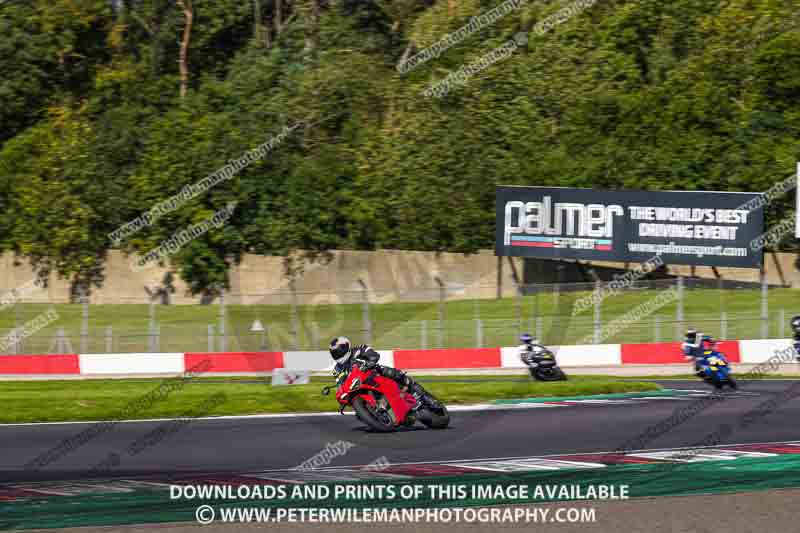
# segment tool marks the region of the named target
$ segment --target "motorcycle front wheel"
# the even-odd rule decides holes
[[[557,381],[566,380],[566,375],[559,369],[544,370],[538,369],[534,376],[537,380],[544,381]]]
[[[368,404],[363,398],[356,396],[351,403],[358,418],[371,429],[377,432],[390,432],[395,430],[388,413],[379,413],[375,406]]]
[[[417,416],[418,420],[431,429],[444,429],[449,426],[450,416],[446,408],[442,403],[441,408],[434,410],[427,407],[420,409]]]

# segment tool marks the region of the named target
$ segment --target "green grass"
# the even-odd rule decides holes
[[[139,380],[43,381],[39,382],[0,382],[0,396],[3,400],[3,409],[0,413],[0,423],[75,421],[116,419],[125,406],[157,389],[163,381],[155,380]],[[272,387],[267,383],[243,383],[232,380],[216,383],[199,380],[190,382],[155,401],[145,410],[131,412],[128,418],[136,419],[206,415],[226,415],[299,412],[336,412],[339,405],[332,396],[321,396],[321,384],[331,380],[315,379],[311,385]],[[426,383],[425,377],[419,378],[431,392],[447,404],[469,403],[498,399],[584,395],[659,390],[658,384],[594,377],[589,378],[575,377],[566,382],[546,383],[501,379],[478,383],[446,383],[434,381],[447,378],[438,375]],[[225,393],[226,400],[209,413],[197,412],[216,393]],[[450,379],[465,379],[466,376],[455,376]]]
[[[387,349],[451,347],[476,347],[479,343],[476,318],[480,318],[483,324],[481,345],[490,347],[514,345],[520,330],[536,332],[538,319],[543,341],[550,344],[575,344],[592,335],[593,314],[591,309],[571,317],[574,301],[591,293],[547,292],[518,298],[453,300],[441,305],[436,302],[370,304],[369,309],[373,345]],[[297,306],[294,314],[285,297],[280,304],[228,305],[226,311],[227,350],[255,351],[259,350],[324,349],[332,336],[345,334],[357,341],[368,341],[364,326],[364,306],[360,304]],[[721,336],[721,311],[728,314],[727,339],[761,338],[760,291],[755,289],[727,290],[696,289],[686,291],[683,323],[676,320],[677,305],[674,301],[642,319],[625,326],[603,342],[647,342],[677,340],[687,324],[717,336]],[[60,319],[24,342],[20,353],[47,353],[53,351],[57,328],[63,328],[70,344],[65,351],[102,353],[150,351],[148,306],[136,304],[98,304],[89,306],[88,330],[83,347],[81,337],[82,307],[76,304],[54,305]],[[208,325],[220,327],[219,305],[173,305],[155,307],[155,320],[160,328],[158,352],[208,351]],[[659,294],[659,290],[630,290],[603,300],[600,320],[606,325]],[[785,310],[785,319],[798,312],[798,290],[772,288],[769,293],[769,336],[778,337],[782,331],[779,310]],[[0,334],[5,335],[10,328],[32,319],[48,307],[44,304],[23,304],[0,312]],[[249,332],[250,326],[256,318],[269,328],[266,334]],[[215,337],[212,350],[221,350],[220,339]],[[105,338],[109,327],[113,336]]]

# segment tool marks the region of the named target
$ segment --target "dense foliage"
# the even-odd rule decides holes
[[[196,292],[227,285],[227,268],[245,252],[292,256],[297,249],[316,254],[337,248],[395,248],[468,252],[492,246],[495,184],[527,184],[646,189],[759,191],[790,175],[800,157],[800,15],[796,0],[604,0],[541,36],[440,99],[423,97],[422,90],[572,2],[533,0],[434,59],[403,75],[395,68],[400,59],[420,51],[499,4],[489,0],[201,0],[5,0],[0,5],[0,243],[44,272],[53,270],[79,285],[101,282],[111,231],[291,126],[304,123],[263,158],[121,242],[127,252],[150,250],[179,230],[206,219],[229,202],[239,202],[231,221],[184,246],[170,260]],[[771,206],[767,219],[773,225],[790,214],[792,193]]]

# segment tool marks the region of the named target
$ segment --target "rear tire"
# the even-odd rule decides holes
[[[390,420],[382,420],[381,418],[373,406],[368,404],[362,397],[355,397],[351,403],[358,418],[370,428],[374,431],[384,433],[394,431],[394,427]]]
[[[738,384],[734,378],[730,377],[728,379],[728,383],[731,389],[735,390],[738,389]]]
[[[427,407],[425,407],[419,410],[417,418],[421,422],[426,426],[432,429],[444,429],[449,426],[450,416],[446,407],[442,404],[441,408],[434,411]]]

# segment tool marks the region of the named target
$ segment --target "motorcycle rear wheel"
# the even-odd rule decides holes
[[[362,397],[355,397],[351,403],[358,418],[372,430],[378,432],[390,432],[395,430],[395,428],[391,421],[382,420],[381,418],[373,406],[368,404]]]

